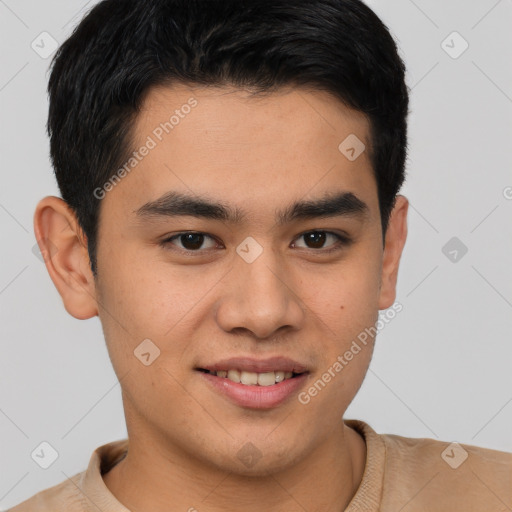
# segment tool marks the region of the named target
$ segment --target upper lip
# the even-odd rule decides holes
[[[213,371],[218,371],[234,369],[250,372],[261,373],[276,371],[292,372],[297,373],[303,373],[307,371],[307,367],[289,358],[281,356],[278,356],[260,360],[248,357],[234,357],[221,360],[213,364],[209,364],[204,366],[200,366],[196,369],[203,369]]]

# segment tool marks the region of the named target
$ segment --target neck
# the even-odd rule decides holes
[[[129,450],[125,458],[102,477],[106,486],[117,499],[132,512],[142,512],[148,510],[155,512],[167,512],[171,509],[193,512],[230,510],[241,509],[245,512],[275,511],[302,512],[306,510],[313,512],[338,512],[345,509],[353,497],[362,479],[366,457],[366,446],[361,436],[342,422],[334,433],[303,459],[288,465],[281,470],[269,471],[263,476],[248,476],[222,470],[204,461],[179,453],[179,449],[173,447],[162,450],[161,445],[148,443],[147,439],[141,443],[138,437],[130,435]]]

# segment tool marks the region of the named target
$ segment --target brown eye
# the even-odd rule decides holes
[[[347,237],[334,233],[326,231],[310,231],[299,236],[298,240],[303,239],[306,244],[306,249],[320,250],[325,249],[321,252],[328,252],[339,249],[343,246],[348,245],[351,241]],[[332,244],[327,248],[324,249],[324,245],[329,237],[334,237],[339,243]]]
[[[311,232],[303,235],[304,241],[305,239],[306,244],[313,244],[309,247],[316,249],[322,248],[328,235],[324,232]]]
[[[195,232],[186,232],[174,235],[164,240],[161,244],[165,247],[169,245],[176,245],[178,249],[191,252],[201,252],[200,249],[205,249],[203,245],[206,239],[214,240],[213,238],[203,233]],[[173,241],[178,240],[181,245],[181,247]],[[205,248],[211,248],[210,246]]]

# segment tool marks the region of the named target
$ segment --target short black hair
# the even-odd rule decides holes
[[[373,11],[360,0],[104,0],[93,7],[58,50],[53,59],[48,87],[49,99],[48,133],[50,137],[50,156],[62,198],[75,213],[80,228],[86,237],[92,272],[97,276],[96,247],[101,200],[92,192],[106,183],[133,152],[133,128],[144,97],[153,86],[174,84],[236,87],[263,93],[271,93],[288,86],[327,91],[345,105],[365,114],[370,121],[370,146],[368,151],[377,185],[383,237],[398,193],[404,181],[407,144],[408,89],[405,83],[405,67],[389,30]]]

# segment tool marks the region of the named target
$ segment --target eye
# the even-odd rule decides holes
[[[176,238],[183,245],[179,248],[187,252],[199,252],[198,249],[200,249],[205,239],[215,240],[211,237],[203,233],[197,232],[184,232],[170,237],[162,241],[161,245],[165,247],[169,244],[176,245],[173,243]]]
[[[353,242],[349,237],[339,234],[327,231],[316,230],[304,233],[298,236],[296,240],[304,239],[307,245],[304,249],[311,249],[316,252],[320,252],[324,254],[339,250]],[[163,247],[169,250],[169,245],[177,246],[178,250],[187,254],[206,252],[199,250],[214,248],[216,243],[214,238],[202,232],[182,232],[167,238],[159,243]],[[330,236],[339,242],[334,244],[329,248],[323,249],[326,240]],[[202,246],[207,239],[213,241],[213,245],[206,247]],[[177,240],[181,247],[174,241]]]
[[[310,246],[306,246],[306,249],[315,249],[313,250],[321,249],[324,244],[326,240],[329,236],[333,237],[338,240],[338,243],[331,247],[320,252],[324,253],[328,253],[339,249],[350,244],[351,240],[346,236],[331,232],[327,231],[316,230],[314,231],[310,231],[306,233],[301,234],[298,238],[298,240],[303,239]]]

